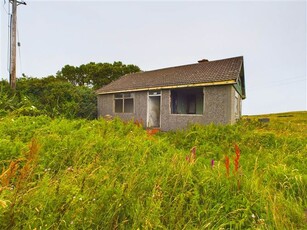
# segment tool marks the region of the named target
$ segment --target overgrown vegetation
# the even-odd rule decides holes
[[[92,121],[81,119],[69,120],[62,118],[53,119],[46,116],[7,116],[0,119],[0,196],[0,229],[184,229],[306,229],[307,219],[305,212],[307,207],[307,138],[307,112],[269,116],[272,120],[268,123],[257,122],[257,117],[246,118],[235,125],[224,126],[210,125],[206,126],[194,125],[185,131],[151,134],[132,122],[124,123],[117,119],[111,121],[102,119]]]
[[[16,91],[11,90],[7,81],[4,80],[0,81],[0,117],[12,113],[16,115],[31,115],[29,116],[46,115],[52,117],[62,117],[70,119],[77,118],[95,119],[97,116],[97,105],[95,90],[106,85],[124,75],[141,71],[138,66],[131,64],[124,64],[118,60],[112,63],[98,63],[92,62],[78,66],[65,65],[61,70],[56,73],[56,76],[50,76],[42,78],[36,78],[24,76],[17,79],[17,86]]]
[[[0,81],[0,117],[5,116],[11,113],[15,115],[31,115],[29,116],[46,115],[52,117],[79,118],[95,119],[97,115],[96,108],[96,96],[93,90],[84,86],[75,86],[65,80],[62,80],[52,76],[44,78],[29,78],[25,77],[18,79],[16,92],[11,90],[7,81]]]

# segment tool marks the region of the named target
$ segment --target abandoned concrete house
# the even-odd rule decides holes
[[[234,123],[240,118],[242,109],[242,99],[245,99],[245,87],[243,57],[236,57],[221,60],[209,61],[205,59],[198,61],[198,63],[130,74],[125,75],[96,91],[98,98],[98,116],[117,116],[124,120],[136,120],[142,123],[145,128],[159,128],[162,130],[171,130],[185,128],[190,123],[196,123],[207,124],[211,123],[230,124]]]

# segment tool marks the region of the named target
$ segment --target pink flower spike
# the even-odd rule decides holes
[[[190,158],[187,154],[186,159],[186,161],[190,162]]]
[[[190,151],[192,160],[195,160],[196,158],[196,146],[194,146]]]

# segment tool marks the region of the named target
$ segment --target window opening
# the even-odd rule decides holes
[[[118,93],[114,95],[114,99],[115,107],[114,105],[115,111],[115,113],[133,113],[134,109],[134,95],[131,93]]]
[[[177,89],[171,90],[171,113],[174,114],[203,114],[204,101],[204,97],[203,88],[188,88],[190,89],[184,88],[186,89]]]

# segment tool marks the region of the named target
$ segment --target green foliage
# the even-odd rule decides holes
[[[8,113],[12,111],[18,107],[19,102],[15,95],[13,93],[10,88],[10,85],[5,81],[1,81],[0,84],[0,117],[3,116],[7,115]]]
[[[149,136],[146,131],[131,122],[124,123],[118,119],[110,120],[99,119],[90,121],[82,119],[68,120],[64,118],[53,119],[46,116],[9,116],[1,118],[0,123],[0,203],[0,229],[98,229],[102,228],[109,229],[304,229],[306,225],[307,189],[306,126],[301,127],[307,120],[307,113],[298,113],[290,120],[276,119],[265,125],[256,121],[243,119],[240,123],[232,126],[200,125],[192,125],[188,130],[164,133]],[[234,144],[238,145],[240,149],[239,167],[236,172],[234,160],[236,156]],[[196,159],[188,162],[186,157],[196,145]],[[230,173],[227,177],[225,165],[225,154],[230,157]],[[215,163],[211,166],[212,158]]]
[[[107,63],[99,63],[90,62],[90,63],[81,65],[78,67],[67,65],[57,72],[56,77],[52,76],[41,78],[22,77],[17,80],[17,86],[16,91],[12,91],[7,81],[0,81],[0,118],[9,114],[30,116],[47,115],[51,117],[80,118],[84,118],[93,119],[97,117],[97,108],[96,110],[97,99],[94,90],[108,84],[123,75],[141,71],[136,65],[126,65],[121,62]]]
[[[126,65],[121,62],[114,62],[113,64],[109,63],[97,63],[91,62],[87,64],[83,64],[78,67],[78,66],[65,65],[61,70],[57,72],[57,78],[66,80],[74,85],[83,86],[85,85],[90,86],[94,89],[97,89],[103,86],[108,84],[113,81],[126,74],[132,73],[141,71],[139,67],[135,65]]]
[[[45,114],[51,117],[82,118],[87,118],[92,119],[96,118],[96,96],[93,90],[84,86],[74,86],[68,82],[56,78],[52,76],[40,79],[36,78],[27,78],[25,77],[18,79],[16,92],[14,92],[8,87],[8,83],[4,81],[0,82],[0,115],[4,116],[8,114],[17,115],[37,116]]]

